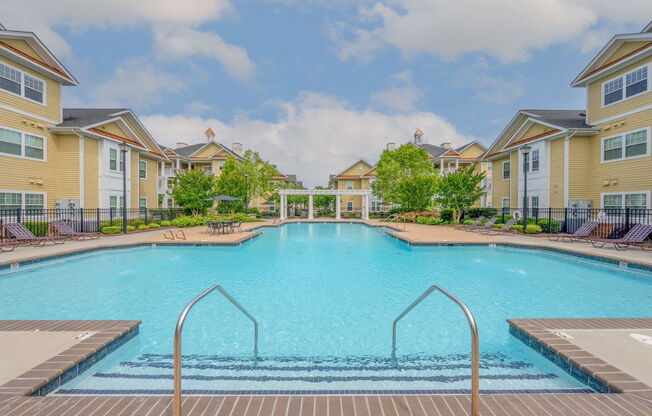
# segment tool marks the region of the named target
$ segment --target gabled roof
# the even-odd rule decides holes
[[[586,124],[586,110],[551,110],[529,109],[521,110],[521,111],[536,120],[551,124],[558,127],[574,129],[581,128],[590,128],[593,126]]]
[[[33,32],[5,30],[3,26],[0,30],[0,55],[6,56],[48,77],[56,79],[65,85],[78,85],[78,81],[52,53],[38,37]],[[23,40],[38,54],[41,59],[37,59],[24,53],[1,40],[2,38]]]
[[[598,74],[603,75],[613,72],[630,61],[635,58],[642,58],[646,56],[652,55],[652,21],[640,33],[624,34],[615,35],[580,73],[572,82],[570,86],[577,87],[582,87],[587,85],[594,78],[598,76]],[[626,42],[646,42],[643,46],[619,58],[607,63],[612,54]]]
[[[472,141],[468,143],[455,149],[458,153],[461,153],[469,147],[475,144],[476,145],[485,151],[487,150],[487,147],[481,143],[477,141]]]
[[[242,160],[242,157],[226,146],[216,141],[211,139],[205,143],[200,143],[199,145],[194,152],[193,152],[187,157],[191,157],[207,146],[211,144],[214,144],[218,146],[223,149],[232,156],[239,160]],[[192,146],[187,146],[189,147],[196,146],[198,145],[190,145]]]
[[[359,160],[349,166],[336,175],[335,174],[335,178],[340,177],[358,177],[362,175],[349,175],[343,176],[342,174],[356,165],[361,162],[365,164],[370,167],[370,168],[374,166],[363,159],[359,159]]]
[[[58,124],[58,127],[84,127],[113,119],[120,113],[129,110],[125,108],[101,109],[97,109],[63,108],[63,119],[62,123]]]
[[[174,151],[174,152],[183,157],[188,157],[193,154],[195,153],[206,145],[206,143],[197,143],[199,144],[195,144],[178,148],[172,150]]]
[[[456,149],[449,148],[428,144],[421,144],[417,146],[427,151],[432,158],[443,157],[459,157],[461,156]]]

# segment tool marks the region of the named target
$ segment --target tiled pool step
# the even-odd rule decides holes
[[[258,392],[298,391],[349,392],[418,391],[422,394],[461,392],[468,387],[470,379],[470,356],[457,354],[446,356],[403,356],[396,359],[375,356],[315,357],[281,356],[277,357],[261,356],[255,360],[251,357],[229,356],[189,355],[183,357],[183,372],[184,388],[195,394],[222,394],[228,391],[239,391],[254,394]],[[145,354],[132,361],[122,362],[106,371],[99,370],[85,380],[83,389],[77,389],[73,386],[63,386],[56,394],[121,394],[168,394],[172,382],[173,356],[165,354]],[[491,391],[578,392],[593,391],[585,388],[562,388],[555,385],[559,375],[552,373],[539,373],[531,370],[535,367],[529,362],[511,360],[501,352],[481,355],[481,379],[487,383],[486,388]],[[527,381],[528,388],[520,388],[522,381]]]

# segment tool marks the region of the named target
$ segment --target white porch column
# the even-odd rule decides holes
[[[180,168],[180,159],[176,159],[176,169],[179,170]]]
[[[337,220],[341,219],[341,207],[340,209],[341,199],[339,192],[337,195],[336,193],[335,212],[335,219]]]
[[[280,219],[283,220],[287,219],[287,195],[281,194],[280,197]]]
[[[313,194],[309,194],[308,209],[308,219],[312,219],[314,218],[313,201]]]
[[[459,160],[457,159],[455,159],[455,170],[458,170],[459,164]]]
[[[369,212],[370,196],[367,194],[363,196],[363,219],[368,220],[369,218]]]

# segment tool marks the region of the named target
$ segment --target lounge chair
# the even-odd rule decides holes
[[[478,216],[473,223],[466,226],[467,227],[476,227],[480,225],[481,221],[485,220],[484,219],[484,216]]]
[[[652,234],[652,225],[637,224],[630,229],[622,238],[612,239],[600,239],[602,238],[589,239],[593,246],[602,248],[607,244],[613,244],[617,250],[625,250],[630,246],[635,246],[639,247],[643,250],[646,250],[645,245],[650,243],[645,241],[650,234]]]
[[[40,246],[44,245],[48,242],[51,242],[55,244],[63,244],[68,237],[54,236],[37,237],[21,223],[5,223],[4,228],[15,238],[17,242],[29,244],[33,246]]]
[[[467,227],[469,228],[465,228],[465,231],[480,232],[486,230],[490,230],[493,226],[493,224],[497,221],[498,217],[493,217],[488,220],[484,225],[472,226]]]
[[[82,240],[86,238],[91,239],[96,239],[100,237],[100,233],[94,232],[77,232],[71,227],[69,223],[63,221],[57,220],[50,223],[57,232],[59,236],[65,237],[76,240]]]
[[[18,242],[14,240],[10,240],[12,241],[8,241],[0,242],[0,253],[3,252],[9,252],[13,251],[18,244]]]
[[[587,241],[590,235],[597,227],[599,223],[598,221],[587,221],[581,226],[573,233],[567,233],[549,234],[547,238],[551,241],[562,241],[566,242],[579,241]]]
[[[497,229],[492,227],[490,229],[486,230],[481,230],[480,232],[481,234],[490,235],[502,235],[510,231],[511,227],[515,225],[516,223],[516,219],[512,218],[507,221],[503,226]]]

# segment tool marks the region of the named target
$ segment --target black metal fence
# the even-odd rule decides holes
[[[97,208],[95,209],[0,209],[0,242],[8,237],[2,224],[19,222],[24,225],[37,236],[48,235],[51,231],[49,223],[53,221],[65,221],[71,225],[76,232],[99,232],[105,226],[122,226],[124,213],[121,208]],[[183,214],[183,210],[178,208],[137,208],[126,210],[127,225],[137,226],[143,224],[158,223],[165,220],[171,220]]]
[[[599,225],[594,232],[595,236],[601,238],[621,238],[636,224],[652,225],[652,209],[627,208],[619,209],[560,208],[528,208],[526,217],[528,224],[535,224],[541,227],[543,233],[573,233],[587,221],[598,221]],[[524,208],[482,208],[467,211],[467,217],[473,218],[480,215],[489,216],[499,216],[497,222],[504,223],[513,216],[514,212],[519,212],[519,224],[523,224]]]

